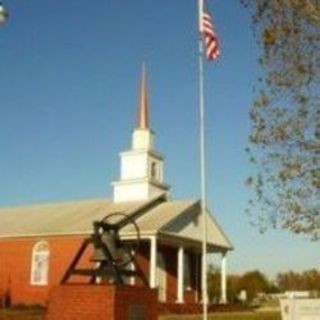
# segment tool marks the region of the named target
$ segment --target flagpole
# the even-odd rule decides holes
[[[202,29],[201,16],[203,12],[203,0],[198,0],[199,22],[199,104],[200,126],[200,164],[201,198],[201,205],[202,227],[203,236],[202,241],[202,292],[203,314],[203,320],[207,320],[208,303],[207,290],[207,228],[206,205],[206,174],[205,151],[205,121],[204,98],[204,59],[203,61],[204,49],[202,35]]]

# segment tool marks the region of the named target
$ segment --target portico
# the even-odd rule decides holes
[[[189,243],[186,247],[181,241],[177,241],[174,245],[171,238],[170,247],[174,246],[176,258],[175,265],[176,263],[176,275],[177,279],[176,288],[176,303],[186,303],[185,293],[193,290],[195,294],[192,303],[201,302],[200,280],[201,260],[202,260],[201,253],[201,244],[194,244],[193,248]],[[155,235],[150,238],[150,262],[149,271],[150,277],[149,279],[151,288],[159,288],[159,279],[158,281],[159,272],[158,268],[159,262],[157,260],[159,256],[158,251],[160,245],[158,242],[163,243],[163,238],[159,240]],[[227,251],[216,249],[212,249],[207,251],[210,256],[221,256],[221,277],[220,304],[227,304]],[[190,283],[192,281],[193,281],[193,288]]]
[[[146,215],[139,218],[136,221],[141,231],[141,236],[148,244],[149,251],[148,256],[150,257],[148,271],[150,288],[160,288],[161,293],[170,289],[158,287],[161,285],[166,285],[168,281],[159,280],[159,276],[163,275],[163,271],[167,272],[167,278],[176,278],[173,282],[171,280],[171,293],[170,297],[177,303],[183,303],[190,302],[194,303],[201,302],[201,264],[202,258],[201,225],[198,220],[200,215],[200,206],[199,201],[191,201],[165,202],[161,203]],[[221,230],[208,211],[208,256],[221,257],[221,282],[220,303],[224,304],[227,303],[227,252],[233,248],[230,243]],[[159,258],[159,253],[163,255],[164,262],[160,263]],[[162,294],[162,301],[164,296],[169,297],[169,294]],[[159,274],[159,263],[161,266]],[[166,270],[162,270],[164,265]]]

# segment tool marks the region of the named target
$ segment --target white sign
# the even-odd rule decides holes
[[[247,294],[246,290],[241,290],[238,296],[239,300],[243,302],[247,301]]]
[[[284,299],[280,301],[282,320],[320,320],[320,299]]]

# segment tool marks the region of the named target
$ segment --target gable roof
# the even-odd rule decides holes
[[[150,234],[148,235],[158,234],[164,237],[173,237],[198,243],[202,243],[202,223],[200,202],[193,200],[187,200],[183,201],[173,201],[163,202],[149,210],[147,214],[140,216],[136,221],[142,234]],[[233,249],[233,246],[217,222],[213,217],[209,211],[207,211],[207,240],[209,245],[214,248],[229,250]],[[135,233],[134,227],[131,224],[121,230],[124,237]]]
[[[175,219],[169,222],[169,224],[160,231],[164,234],[174,236],[178,235],[183,238],[191,240],[195,242],[203,242],[202,219],[200,201],[198,201],[193,204],[193,206],[184,212]],[[223,248],[229,250],[234,249],[230,241],[212,214],[207,209],[206,214],[207,234],[207,238],[208,244],[215,248]]]
[[[122,212],[129,215],[136,211],[140,210],[151,201],[127,202],[115,203],[110,200],[95,199],[91,200],[38,205],[23,207],[8,208],[0,209],[0,238],[9,237],[43,235],[49,235],[84,234],[92,232],[92,222],[103,219],[106,215],[116,212]]]
[[[99,221],[111,213],[120,212],[135,218],[135,220],[140,230],[141,236],[160,235],[166,237],[176,237],[199,243],[202,241],[201,235],[200,206],[198,201],[191,200],[177,201],[167,201],[164,195],[160,195],[146,201],[124,202],[115,203],[110,200],[100,199],[48,204],[36,205],[24,207],[6,208],[0,209],[0,238],[15,238],[19,237],[73,235],[86,234],[92,233],[92,225],[93,221]],[[232,249],[232,245],[219,226],[208,212],[208,243],[213,246],[227,250]],[[135,230],[132,224],[129,224],[121,229],[121,235],[125,238],[129,238],[135,235]]]

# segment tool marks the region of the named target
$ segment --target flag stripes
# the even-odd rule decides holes
[[[201,19],[201,29],[200,31],[203,36],[204,41],[205,45],[206,56],[208,60],[214,60],[218,57],[220,53],[218,41],[217,36],[214,30],[213,22],[211,16],[206,12],[202,12]]]

